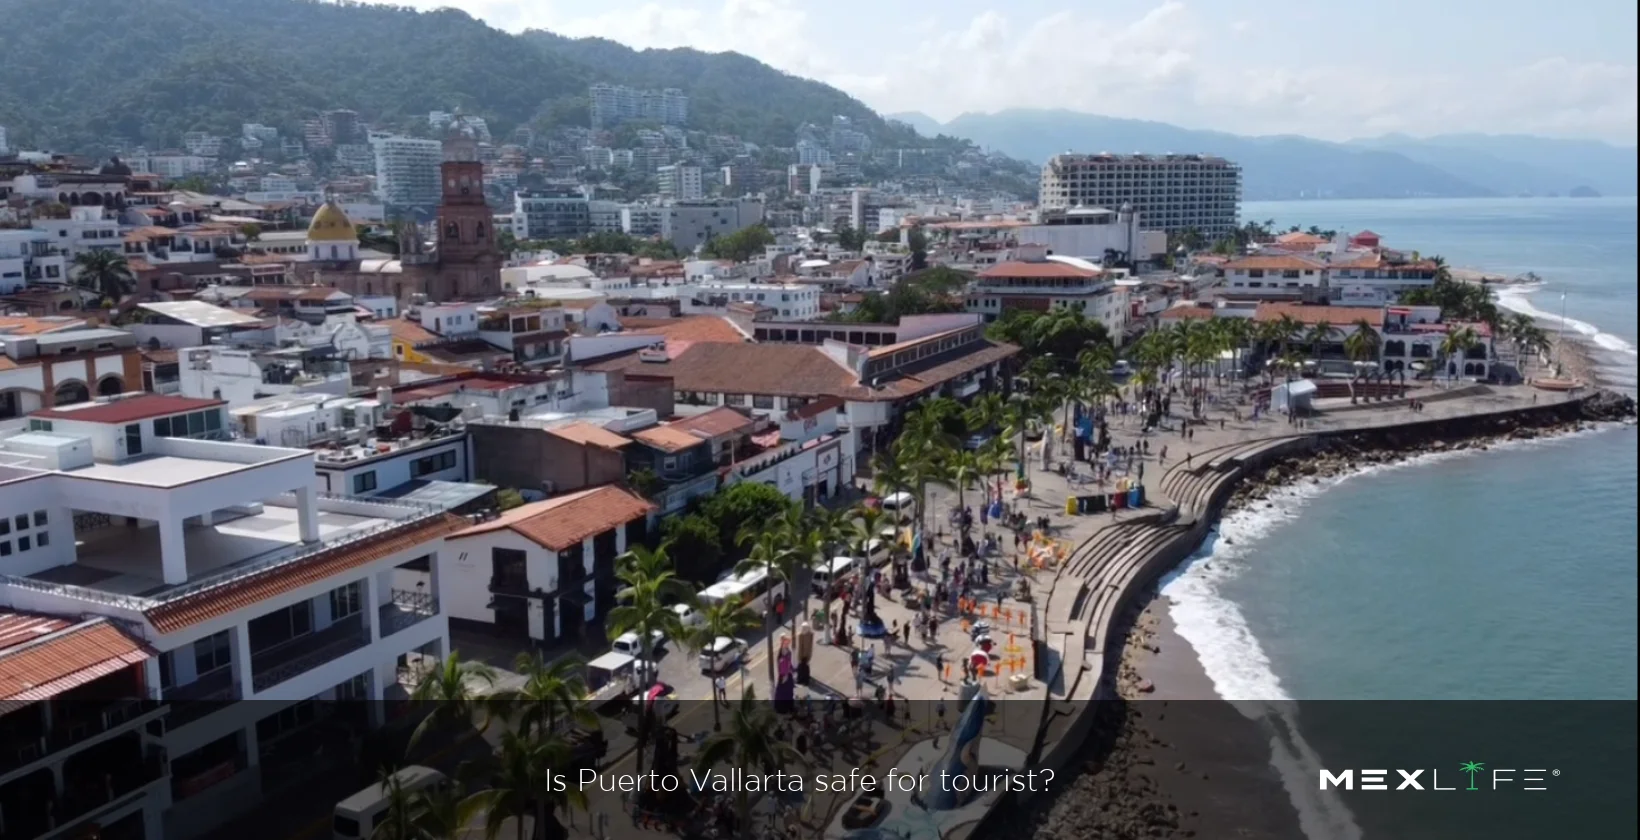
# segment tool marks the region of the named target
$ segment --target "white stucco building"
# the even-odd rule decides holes
[[[448,652],[448,623],[440,607],[440,558],[445,536],[468,523],[427,506],[351,499],[318,492],[312,451],[217,441],[229,424],[221,402],[145,394],[35,413],[27,431],[0,438],[0,509],[9,527],[0,537],[0,608],[33,616],[106,617],[141,645],[119,660],[143,668],[130,699],[165,710],[167,725],[144,735],[154,746],[151,772],[167,783],[144,790],[147,836],[186,839],[206,834],[214,824],[256,805],[267,774],[306,773],[322,741],[341,731],[380,724],[405,696],[406,671]],[[351,705],[323,701],[369,699],[388,703]]]

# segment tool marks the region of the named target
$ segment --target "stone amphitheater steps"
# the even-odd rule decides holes
[[[1096,595],[1094,610],[1089,619],[1089,646],[1094,655],[1103,656],[1110,641],[1110,627],[1116,618],[1115,611],[1122,591],[1128,586],[1130,577],[1159,550],[1175,539],[1181,538],[1190,530],[1188,526],[1175,525],[1155,528],[1136,542],[1130,549],[1117,556],[1105,570],[1100,591]]]
[[[1123,544],[1131,535],[1133,529],[1144,523],[1115,523],[1103,529],[1087,542],[1087,550],[1082,552],[1066,565],[1065,574],[1087,582],[1093,579],[1092,570],[1097,567],[1102,557],[1115,546]]]

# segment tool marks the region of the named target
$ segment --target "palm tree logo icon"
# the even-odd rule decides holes
[[[1461,765],[1460,771],[1469,774],[1469,786],[1466,790],[1472,791],[1479,790],[1475,785],[1475,773],[1483,769],[1483,763],[1470,761]]]

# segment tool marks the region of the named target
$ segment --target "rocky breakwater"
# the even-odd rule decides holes
[[[1226,512],[1242,508],[1293,482],[1323,479],[1371,467],[1442,452],[1484,450],[1497,443],[1530,439],[1574,432],[1598,423],[1634,421],[1637,405],[1631,397],[1603,390],[1583,399],[1500,414],[1453,418],[1317,437],[1311,449],[1275,458],[1255,469],[1241,481],[1227,503]]]

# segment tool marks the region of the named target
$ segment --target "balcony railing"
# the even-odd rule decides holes
[[[0,743],[0,772],[6,772],[114,729],[141,720],[144,716],[158,713],[164,704],[158,701],[128,698],[97,709],[85,709],[85,713],[65,721],[59,721],[57,726],[48,731],[43,729],[31,732],[15,732]]]
[[[190,684],[164,690],[164,698],[170,705],[171,710],[167,720],[167,728],[175,728],[199,719],[223,707],[240,699],[239,684],[232,667],[224,667],[203,675]]]
[[[431,593],[393,589],[390,593],[390,602],[381,606],[378,612],[380,623],[380,635],[384,637],[437,615],[439,610],[439,601]]]
[[[369,633],[363,622],[363,614],[357,613],[337,621],[325,629],[285,642],[252,654],[252,684],[255,691],[260,692],[367,645],[369,641]]]

